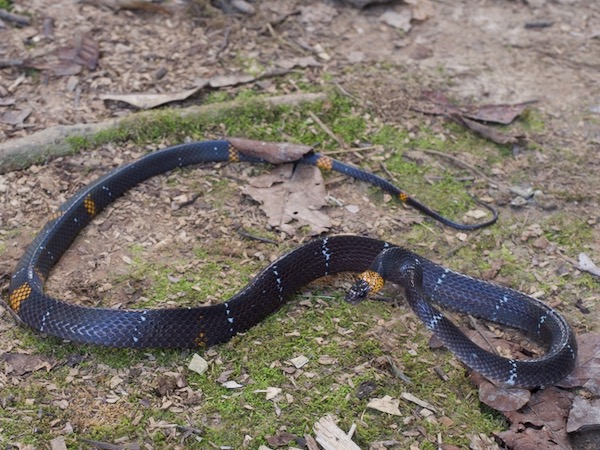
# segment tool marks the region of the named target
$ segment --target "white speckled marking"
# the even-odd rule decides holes
[[[509,377],[507,381],[506,382],[507,385],[511,386],[515,385],[517,377],[517,363],[516,361],[512,359],[508,361],[511,366],[510,370],[509,371]]]
[[[40,331],[44,331],[45,324],[47,320],[50,315],[50,311],[47,311],[42,318],[41,324],[40,327]]]
[[[443,319],[443,315],[441,314],[437,314],[433,316],[432,316],[430,320],[427,324],[427,328],[431,330],[435,330],[440,321]]]
[[[327,246],[329,240],[330,239],[326,238],[322,241],[322,253],[325,259],[325,266],[326,270],[325,271],[325,275],[328,275],[329,271],[329,261],[331,257],[331,252],[330,250]]]

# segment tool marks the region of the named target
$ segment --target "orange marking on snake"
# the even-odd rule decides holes
[[[317,167],[324,170],[332,170],[333,166],[333,160],[330,158],[326,156],[320,156],[316,162]]]
[[[88,195],[84,200],[84,206],[86,210],[91,217],[93,217],[97,214],[97,210],[96,205],[94,201],[91,197],[91,195]]]
[[[228,149],[228,158],[230,162],[238,162],[240,161],[240,157],[239,152],[236,148],[231,145],[230,145]]]
[[[28,298],[32,291],[31,286],[26,282],[14,291],[10,296],[9,301],[9,305],[14,311],[18,312],[20,308],[22,302]]]
[[[382,289],[385,283],[385,281],[383,277],[375,271],[368,270],[360,274],[359,278],[363,280],[368,284],[370,289],[370,293],[376,293]]]

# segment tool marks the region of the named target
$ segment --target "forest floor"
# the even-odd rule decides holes
[[[594,0],[485,0],[393,2],[357,10],[340,2],[262,0],[252,4],[255,14],[226,14],[203,3],[170,2],[140,9],[140,2],[25,0],[11,10],[32,18],[28,26],[0,26],[0,60],[15,63],[0,69],[0,142],[17,141],[54,126],[101,122],[136,112],[121,94],[173,94],[196,88],[194,93],[171,108],[324,91],[327,100],[284,107],[241,107],[216,118],[179,121],[166,115],[124,133],[106,134],[76,153],[0,174],[0,290],[5,300],[12,271],[26,247],[54,210],[87,182],[152,150],[185,141],[233,136],[303,143],[389,178],[428,205],[463,222],[481,214],[467,190],[499,209],[500,219],[494,226],[470,234],[445,228],[364,185],[334,174],[325,176],[327,229],[330,234],[354,233],[391,240],[450,268],[524,291],[558,308],[579,333],[598,332],[600,295],[598,279],[578,266],[580,252],[600,262],[600,4]],[[16,325],[7,308],[0,307],[0,445],[17,448],[87,448],[214,448],[303,447],[320,417],[333,413],[344,430],[357,423],[356,440],[362,448],[498,448],[497,434],[509,427],[503,416],[480,403],[463,367],[447,352],[430,348],[428,334],[405,305],[395,309],[378,302],[352,307],[341,301],[351,276],[304,288],[300,297],[242,337],[199,354],[209,361],[209,371],[200,376],[187,368],[194,352],[114,350],[61,342]],[[241,188],[272,169],[260,166],[209,164],[196,169],[173,172],[142,184],[93,221],[53,271],[46,288],[52,296],[91,306],[122,307],[192,305],[222,301],[235,293],[273,259],[312,237],[309,223],[281,232]],[[493,115],[532,101],[510,126],[488,126],[477,135],[461,113],[486,104]],[[407,391],[435,406],[433,416],[403,400],[398,417],[366,408],[369,397],[400,397]],[[389,360],[414,382],[404,385],[389,369]],[[570,441],[574,448],[598,448],[598,435],[585,443]],[[299,369],[290,361],[306,355],[309,365]],[[224,386],[234,380],[240,388]]]

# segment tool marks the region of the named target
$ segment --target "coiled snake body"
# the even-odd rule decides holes
[[[424,323],[465,363],[494,381],[510,385],[535,386],[550,384],[566,376],[574,367],[577,349],[573,332],[561,315],[541,302],[518,292],[458,274],[384,241],[357,236],[336,236],[315,240],[292,251],[268,266],[237,294],[222,304],[204,307],[150,310],[142,309],[121,310],[83,307],[52,298],[44,293],[43,285],[51,270],[79,233],[99,212],[133,186],[148,178],[175,168],[210,161],[263,161],[239,151],[227,140],[185,144],[157,151],[116,169],[85,187],[60,207],[30,245],[16,267],[10,283],[8,305],[22,322],[44,333],[73,341],[117,347],[145,348],[150,347],[173,348],[207,347],[221,343],[257,324],[277,309],[299,288],[320,277],[345,271],[364,272],[362,278],[349,294],[349,300],[358,301],[367,291],[378,289],[379,276],[404,285],[411,306]],[[525,361],[500,358],[476,346],[431,305],[430,300],[443,306],[524,330],[547,346],[548,352],[541,358]],[[309,153],[297,162],[340,172],[375,185],[407,204],[445,224],[460,229],[473,229],[493,223],[498,215],[494,209],[491,221],[472,225],[458,224],[436,213],[388,182],[372,174],[316,153]]]

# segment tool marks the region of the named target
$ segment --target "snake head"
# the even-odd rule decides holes
[[[346,301],[352,304],[358,304],[364,300],[370,292],[375,293],[381,290],[385,282],[382,276],[376,272],[368,270],[361,274],[355,283],[351,287],[346,296]]]

